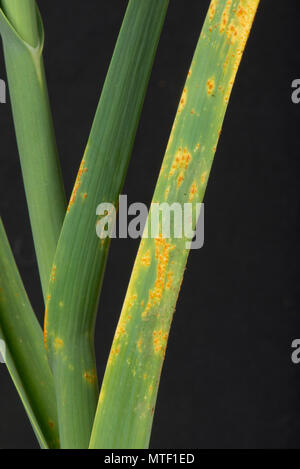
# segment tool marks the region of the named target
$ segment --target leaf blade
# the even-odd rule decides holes
[[[169,0],[130,0],[105,82],[84,157],[81,164],[70,201],[58,245],[49,286],[49,298],[45,320],[45,336],[56,385],[62,446],[69,448],[84,448],[88,446],[92,426],[98,398],[98,388],[93,341],[93,334],[99,295],[109,247],[108,241],[102,244],[96,235],[96,208],[99,203],[104,201],[116,204],[125,176],[144,98],[158,42]],[[68,394],[73,396],[72,401],[67,399]]]
[[[173,315],[180,288],[189,251],[186,247],[187,237],[162,238],[161,233],[154,239],[146,238],[141,241],[109,357],[102,386],[90,444],[90,449],[139,449],[148,447],[160,377]],[[197,46],[193,60],[182,95],[153,198],[150,215],[154,212],[153,203],[197,203],[202,202],[229,98],[242,55],[255,15],[259,0],[230,0],[226,2],[212,0]]]
[[[29,302],[4,230],[2,220],[0,220],[0,336],[6,346],[5,357],[6,365],[20,396],[35,433],[42,448],[59,448],[58,426],[53,378],[48,363],[44,348],[42,331]]]

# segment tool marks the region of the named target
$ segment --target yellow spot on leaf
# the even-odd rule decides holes
[[[85,166],[84,168],[85,162],[84,158],[83,158],[80,165],[79,169],[74,186],[72,193],[67,210],[68,213],[69,211],[71,206],[74,204],[77,192],[81,184],[81,180],[83,173],[84,173],[88,170],[87,169]]]
[[[131,296],[128,303],[129,308],[133,308],[132,307],[135,303],[137,299],[137,295],[135,294]],[[128,319],[132,318],[131,317],[131,316],[129,317],[128,315]]]
[[[167,276],[167,278],[166,289],[170,289],[172,285],[173,280],[173,276],[174,276],[173,272],[169,272]]]
[[[192,158],[190,153],[188,151],[185,147],[183,151],[181,147],[179,147],[179,148],[175,155],[171,168],[169,175],[170,176],[171,176],[178,170],[186,170]]]
[[[203,172],[200,178],[200,179],[202,185],[205,184],[207,176],[207,171]]]
[[[143,257],[142,256],[141,263],[142,265],[147,267],[150,266],[151,262],[151,259],[150,250],[148,250]]]
[[[44,343],[45,349],[47,349],[48,333],[47,328],[48,330],[48,305],[51,298],[51,295],[48,295],[46,299],[45,307],[44,320]]]
[[[180,101],[178,109],[178,113],[181,113],[184,108],[186,104],[187,98],[187,90],[188,89],[184,88]]]
[[[166,276],[166,268],[168,267],[170,251],[176,247],[173,246],[164,238],[160,235],[159,237],[155,239],[155,257],[157,261],[157,270],[156,277],[153,288],[149,290],[149,295],[148,302],[145,309],[142,313],[142,318],[146,318],[150,310],[155,304],[159,304],[165,288]]]
[[[162,352],[163,356],[165,354],[166,344],[167,346],[168,333],[161,330],[156,331],[155,329],[153,332],[153,345],[155,353],[157,353]]]
[[[228,0],[226,3],[224,10],[222,14],[221,22],[220,27],[220,31],[222,34],[225,30],[228,22],[229,16],[229,12],[232,2],[232,0]]]
[[[142,350],[142,345],[143,341],[142,338],[140,338],[137,343],[137,347],[140,353]]]
[[[184,180],[184,173],[181,171],[177,179],[177,187],[181,187],[180,186]]]
[[[224,95],[224,100],[226,104],[229,100],[229,98],[242,55],[250,32],[252,23],[255,15],[259,0],[241,0],[235,12],[235,18],[232,20],[227,29],[227,37],[231,44],[237,43],[235,53],[227,56],[224,66],[226,68],[231,60],[234,59],[230,67],[231,71],[231,75],[229,79],[227,88]]]
[[[199,150],[200,146],[200,145],[201,144],[197,143],[194,149],[194,152],[197,152]]]
[[[59,349],[63,348],[64,344],[64,341],[63,340],[59,338],[55,338],[54,341],[54,347],[56,351],[61,350]]]
[[[191,202],[194,198],[194,197],[197,193],[197,186],[195,182],[194,181],[190,189],[189,194],[189,201]]]
[[[216,10],[216,4],[215,0],[212,0],[210,4],[209,11],[208,9],[209,20],[212,21],[214,17]]]
[[[57,270],[56,265],[53,265],[51,272],[51,275],[50,280],[53,284],[55,282],[56,268]]]
[[[93,371],[89,372],[91,371],[84,372],[84,374],[83,376],[86,381],[91,384],[93,384],[95,383],[97,379],[96,372],[94,369]]]
[[[208,79],[206,86],[207,86],[207,94],[210,95],[213,93],[215,87],[215,83],[213,78],[209,78],[211,79]]]
[[[102,387],[99,397],[99,404],[102,404],[103,403],[105,394],[103,389]]]

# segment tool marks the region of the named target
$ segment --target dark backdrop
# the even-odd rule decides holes
[[[151,448],[300,448],[300,367],[291,363],[291,341],[300,337],[298,243],[299,215],[299,125],[300,107],[291,102],[291,81],[300,76],[299,34],[300,21],[298,1],[262,0],[233,92],[206,195],[205,244],[202,249],[191,253],[172,329],[160,388],[151,444]],[[53,2],[39,2],[46,29],[45,61],[56,130],[66,188],[69,195],[85,146],[98,99],[127,3],[123,0],[57,0]],[[205,0],[171,0],[123,193],[127,193],[130,201],[150,202],[180,94],[209,2]],[[0,194],[1,211],[17,262],[37,314],[42,319],[43,307],[14,134],[9,102],[0,106],[1,175]],[[112,244],[97,324],[96,337],[99,377],[102,375],[139,241],[116,240]],[[5,367],[0,365],[0,448],[28,448],[37,446],[32,431]],[[5,78],[2,51],[0,57],[0,77]]]

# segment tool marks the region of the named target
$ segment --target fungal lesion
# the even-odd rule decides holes
[[[153,333],[153,344],[154,352],[157,353],[162,353],[163,357],[165,354],[165,352],[167,344],[168,336],[168,332],[165,332],[161,330],[154,330]]]
[[[181,113],[185,107],[187,100],[187,88],[185,87],[182,93],[178,109],[178,113]]]
[[[49,293],[46,298],[45,306],[44,321],[44,344],[46,351],[48,347],[48,309],[51,296]]]
[[[227,0],[225,7],[223,11],[220,26],[220,33],[223,33],[225,30],[228,23],[229,17],[229,11],[232,4],[232,0]]]
[[[167,275],[167,279],[166,288],[168,291],[172,286],[174,274],[172,271],[169,271]]]
[[[239,4],[236,12],[236,16],[238,20],[244,29],[248,24],[249,22],[249,13],[245,7],[243,5],[241,1],[240,4]],[[258,2],[254,2],[252,3],[256,3]]]
[[[199,150],[200,146],[200,143],[197,143],[194,149],[194,153],[195,153]]]
[[[53,265],[51,270],[50,279],[51,283],[54,283],[55,281],[56,272],[57,268],[56,265]]]
[[[64,346],[64,342],[61,338],[57,337],[54,340],[54,347],[55,351],[57,351],[61,350]]]
[[[197,189],[197,185],[195,181],[194,181],[191,186],[190,190],[189,191],[189,201],[192,202],[198,191]]]
[[[227,29],[226,34],[227,38],[230,42],[231,44],[235,44],[234,43],[238,37],[238,29],[236,25],[235,25],[233,21],[231,21]]]
[[[206,85],[207,91],[207,93],[210,97],[213,93],[215,88],[215,81],[213,77],[212,77],[208,79]]]
[[[97,375],[95,370],[90,370],[92,371],[86,371],[83,373],[83,377],[86,382],[90,384],[92,384],[96,383],[97,379]]]
[[[125,309],[123,309],[122,313],[117,326],[115,334],[113,343],[113,347],[110,355],[113,355],[117,345],[125,334],[127,334],[126,331],[127,326],[128,322],[132,319],[132,314],[131,316],[130,311],[137,302],[137,294],[134,294],[129,297],[127,301],[125,300],[126,304]]]
[[[200,179],[201,185],[204,185],[207,180],[207,177],[208,173],[209,172],[205,171],[201,174]]]
[[[184,180],[184,173],[182,170],[178,176],[177,181],[177,188],[179,188],[183,182]]]
[[[74,186],[72,193],[67,210],[68,213],[70,209],[70,207],[74,204],[76,197],[77,193],[81,185],[81,181],[83,174],[87,172],[87,169],[85,165],[85,159],[83,158],[80,165],[79,169]]]
[[[145,267],[149,267],[151,263],[151,257],[150,250],[148,249],[145,254],[141,257],[141,264]]]
[[[137,348],[140,353],[142,352],[142,347],[143,341],[142,337],[140,337],[137,343]]]
[[[215,15],[216,11],[216,1],[214,0],[212,0],[210,4],[210,6],[208,12],[209,20],[212,21]]]
[[[167,276],[166,271],[169,264],[170,256],[170,251],[174,250],[176,245],[173,245],[160,235],[159,237],[155,238],[155,257],[157,264],[156,276],[153,287],[149,291],[148,301],[145,308],[142,313],[142,318],[146,319],[152,307],[156,305],[160,304],[165,288],[166,280]]]
[[[178,170],[181,170],[184,174],[184,172],[188,167],[192,159],[192,157],[190,153],[187,148],[182,149],[182,147],[179,147],[176,153],[173,161],[171,167],[169,174],[170,177],[174,175]]]

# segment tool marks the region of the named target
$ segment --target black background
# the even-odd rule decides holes
[[[299,35],[300,21],[298,1],[262,0],[230,102],[205,199],[205,246],[191,253],[172,329],[160,388],[151,444],[151,448],[300,448],[300,367],[291,363],[291,341],[300,337],[298,242],[299,220],[299,128],[300,106],[291,102],[291,81],[300,77]],[[123,0],[57,0],[53,2],[39,2],[46,30],[45,63],[63,172],[68,196],[77,172],[127,2]],[[150,202],[181,91],[203,21],[209,4],[208,0],[171,0],[123,193],[128,194],[129,202]],[[0,143],[1,165],[0,202],[1,212],[16,259],[35,310],[42,321],[43,306],[16,146],[9,101],[0,105]],[[118,319],[138,244],[132,240],[115,240],[112,244],[96,330],[96,344],[100,378],[103,373],[114,330]],[[4,365],[0,365],[0,448],[37,448],[31,428]],[[0,51],[0,77],[6,79],[3,58]]]

